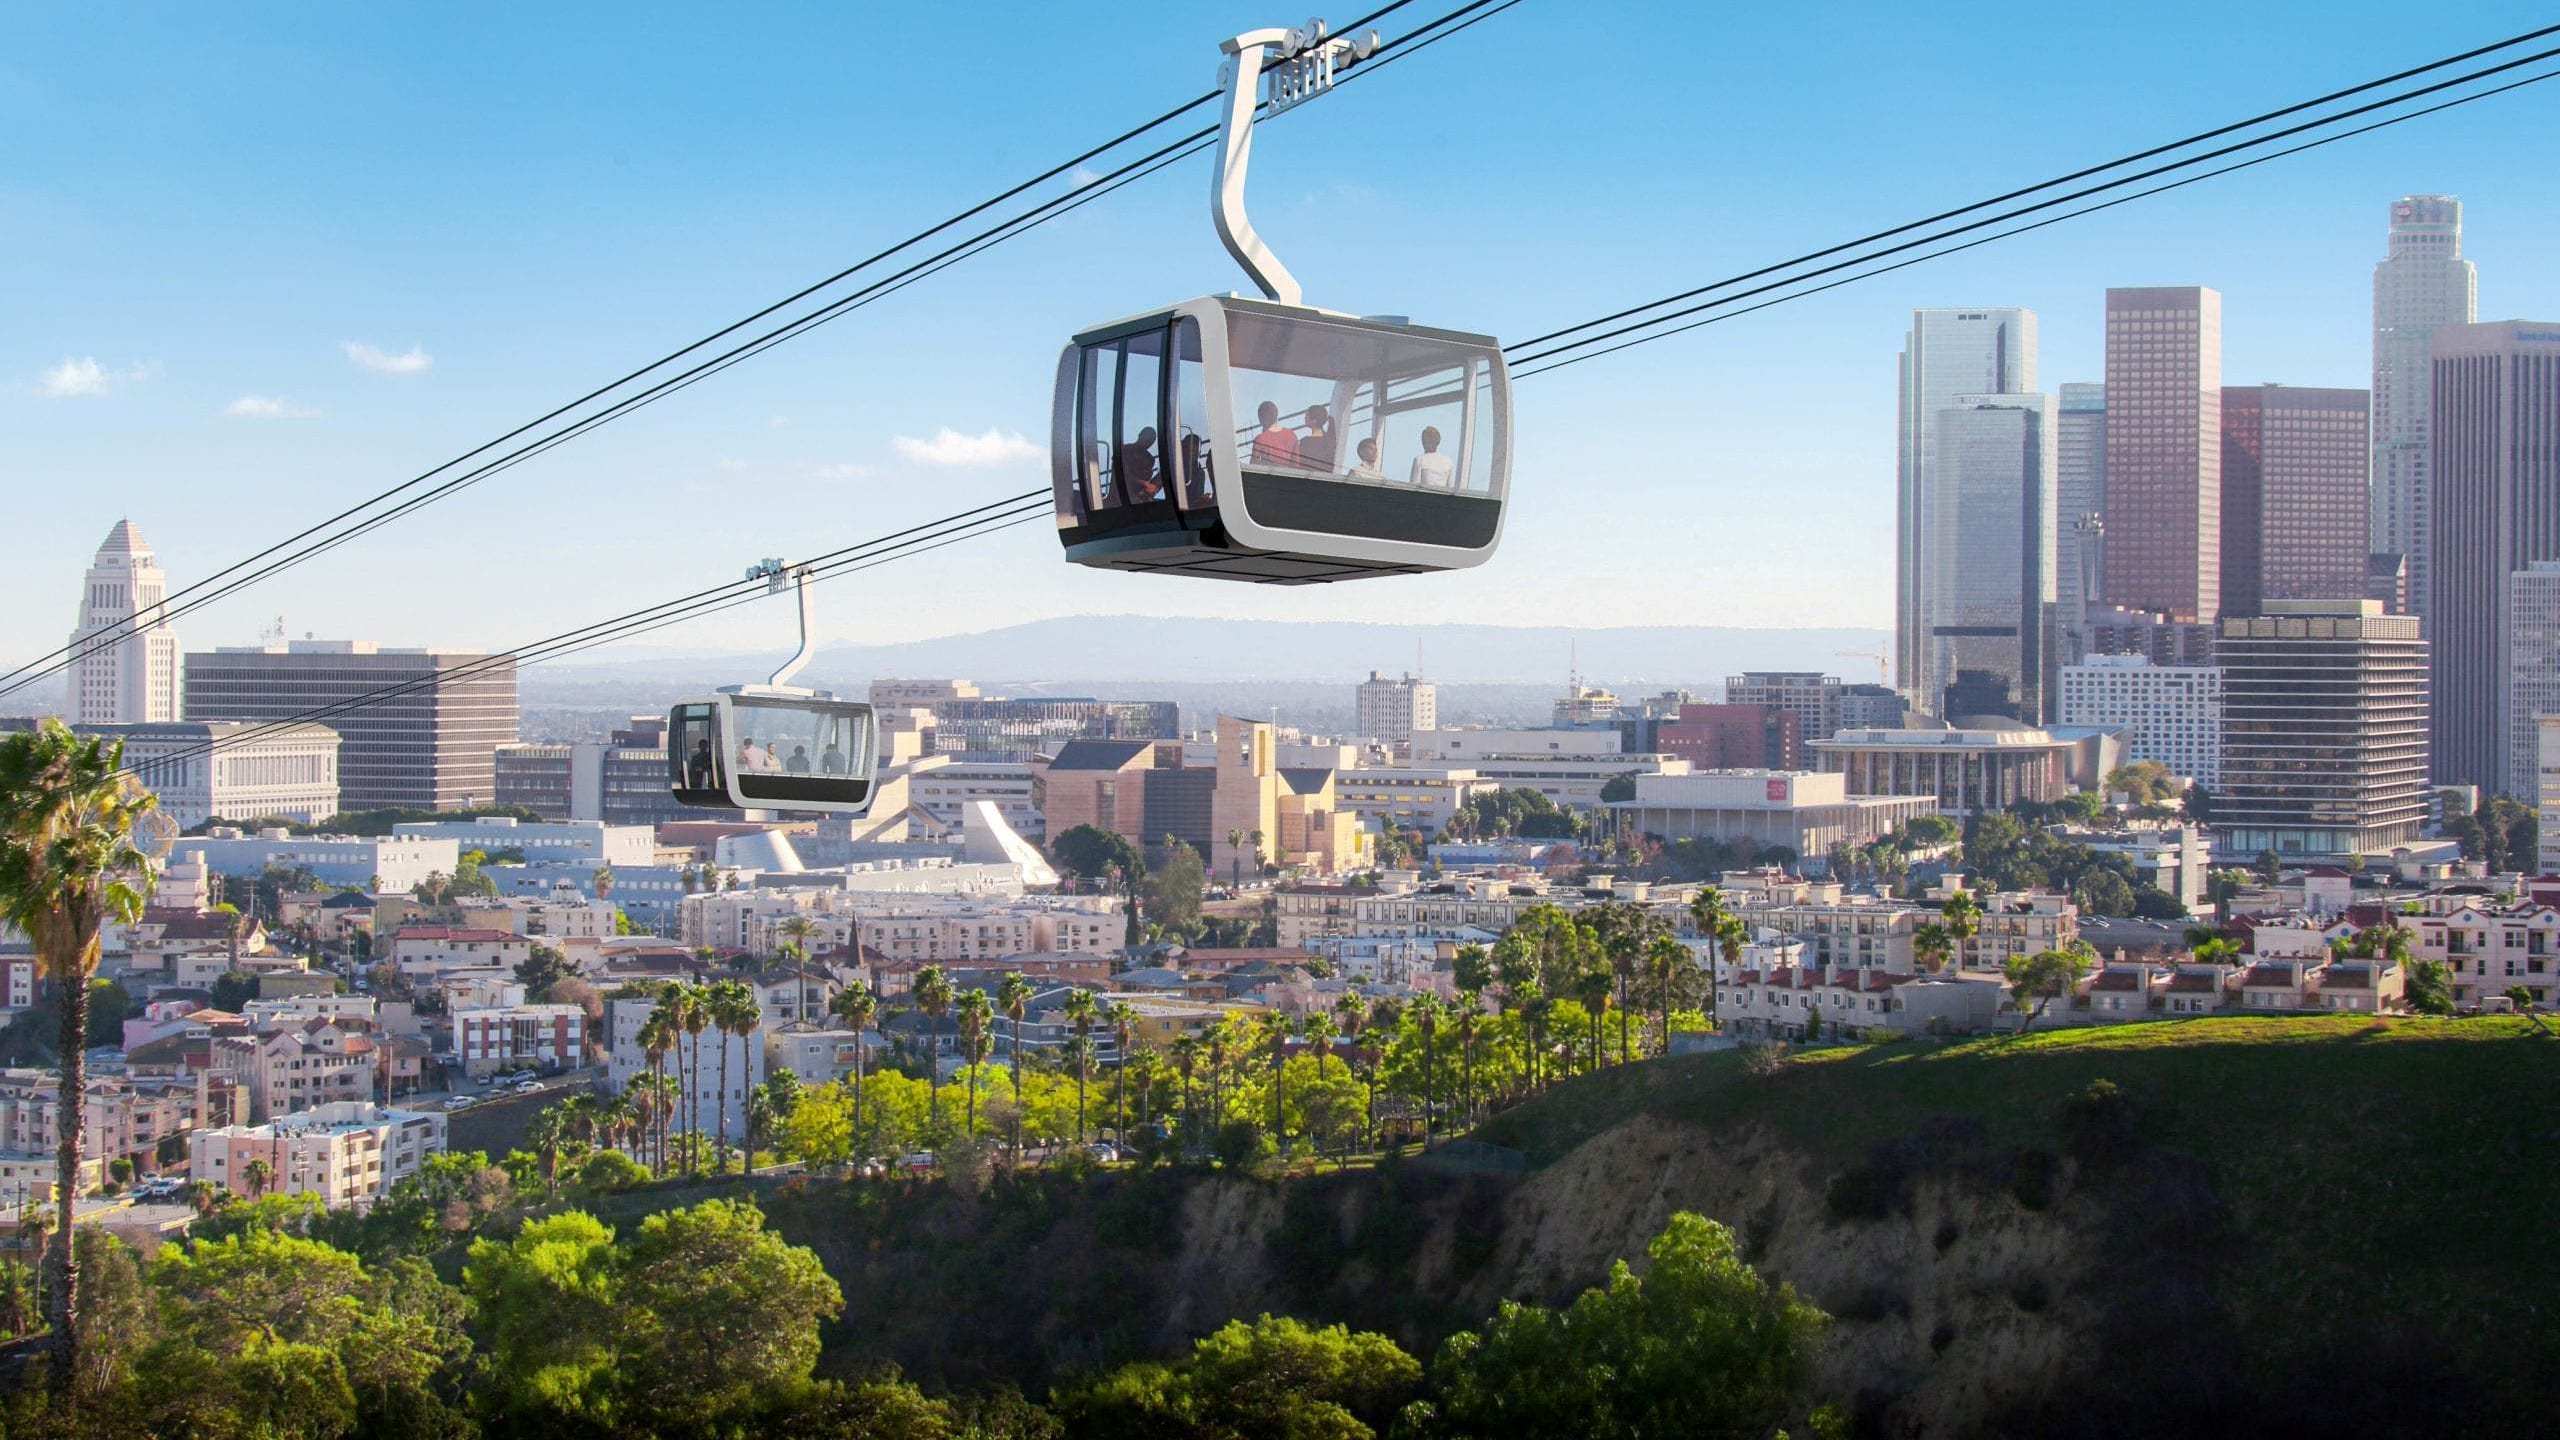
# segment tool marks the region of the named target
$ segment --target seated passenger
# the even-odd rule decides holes
[[[1378,443],[1375,438],[1363,438],[1358,443],[1356,450],[1358,462],[1350,473],[1355,478],[1382,481],[1387,478],[1380,462],[1380,453]]]
[[[1310,405],[1305,412],[1307,430],[1297,441],[1298,463],[1307,468],[1330,472],[1334,466],[1336,440],[1331,431],[1329,409],[1322,405]]]
[[[1409,483],[1420,487],[1452,490],[1456,488],[1455,464],[1450,457],[1437,453],[1442,437],[1438,428],[1426,426],[1420,436],[1423,453],[1414,459],[1409,474]]]
[[[1295,432],[1281,425],[1279,407],[1273,402],[1266,400],[1259,405],[1257,415],[1263,429],[1253,438],[1251,456],[1256,464],[1295,465],[1299,463],[1298,440]]]
[[[1195,501],[1207,498],[1213,490],[1205,453],[1199,435],[1187,431],[1181,438],[1179,451],[1182,474],[1191,496]]]
[[[810,760],[803,745],[795,745],[791,754],[785,762],[784,769],[794,774],[806,774],[811,770]]]
[[[687,772],[687,788],[700,790],[713,788],[715,761],[710,741],[707,736],[698,740],[688,761]]]
[[[1141,429],[1135,440],[1121,447],[1119,458],[1120,492],[1131,504],[1163,498],[1163,487],[1157,476],[1157,464],[1154,452],[1158,434],[1152,426]]]
[[[839,775],[847,773],[847,761],[842,749],[833,741],[829,741],[819,758],[819,768],[824,774]]]

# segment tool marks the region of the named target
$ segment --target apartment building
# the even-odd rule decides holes
[[[446,1149],[446,1118],[442,1113],[390,1109],[365,1100],[326,1103],[264,1124],[211,1127],[190,1136],[190,1167],[193,1178],[210,1181],[238,1195],[311,1194],[331,1209],[371,1207],[402,1180],[419,1172],[428,1158]]]
[[[215,1036],[211,1042],[210,1068],[235,1080],[249,1092],[249,1120],[254,1124],[331,1103],[363,1100],[377,1092],[385,1057],[376,1036],[319,1018],[258,1034]]]
[[[2466,903],[2445,913],[2401,917],[2398,923],[2413,932],[2413,954],[2445,965],[2456,1006],[2470,1007],[2521,985],[2538,1005],[2553,1002],[2560,989],[2560,911],[2544,905],[2499,906]]]
[[[455,1054],[468,1077],[476,1080],[520,1069],[561,1070],[573,1068],[585,1063],[585,1010],[573,1004],[518,1003],[513,1005],[457,1009],[452,1016]]]
[[[534,940],[509,930],[414,923],[397,930],[380,949],[402,972],[413,978],[428,978],[443,970],[491,967],[512,968],[530,959]]]

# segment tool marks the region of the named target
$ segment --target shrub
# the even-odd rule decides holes
[[[2137,1132],[2135,1109],[2131,1097],[2109,1079],[2099,1078],[2064,1101],[2061,1119],[2074,1156],[2085,1168],[2102,1168],[2123,1161],[2136,1148]]]
[[[1776,1075],[1785,1061],[1786,1048],[1781,1042],[1751,1042],[1740,1046],[1745,1074],[1755,1077],[1764,1078]]]

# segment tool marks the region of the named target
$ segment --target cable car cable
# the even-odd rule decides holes
[[[582,422],[571,427],[571,431],[534,444],[441,485],[424,495],[412,497],[388,513],[365,518],[344,533],[243,576],[238,573],[258,563],[415,487],[460,464],[562,416],[575,409],[814,294],[1059,175],[1070,173],[1078,166],[1219,97],[1221,92],[1214,90],[1193,99],[932,226],[660,358],[469,451],[375,495],[169,595],[153,609],[153,625],[164,624],[249,585],[254,584],[390,520],[497,472],[553,443],[559,443],[596,427]],[[1056,213],[1064,213],[1082,203],[1081,197],[1201,137],[1214,134],[1214,127],[1193,133],[1106,175],[1050,200],[1024,214],[925,259],[857,294],[865,303],[944,266],[943,261],[967,257],[957,253],[984,240],[994,244],[1011,235],[998,233],[1015,224],[1026,230],[1053,217],[1039,212],[1063,205]],[[134,618],[112,629],[70,643],[0,675],[0,695],[6,695],[34,681],[67,669],[70,665],[103,652],[142,632]],[[1454,17],[1481,8],[1491,0],[1477,0],[1402,37],[1403,42],[1417,41],[1448,24]],[[1349,29],[1368,24],[1412,4],[1415,0],[1392,0],[1345,26]],[[737,349],[684,373],[684,383],[715,373],[728,361],[742,357]],[[618,418],[636,406],[627,399],[617,404],[604,419]],[[649,397],[684,387],[680,383],[670,388],[662,380]],[[197,594],[211,585],[235,576],[210,594]],[[1398,42],[1390,41],[1380,47],[1382,54]],[[1498,8],[1506,9],[1518,0],[1510,0]],[[806,315],[795,326],[810,320]]]
[[[2558,23],[2283,107],[1965,205],[1656,300],[1571,325],[1517,342],[1519,349],[1541,345],[1585,329],[1612,323],[1657,307],[1753,279],[1900,234],[2198,144],[2407,79],[2559,33]]]

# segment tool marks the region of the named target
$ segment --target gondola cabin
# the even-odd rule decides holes
[[[861,815],[870,809],[877,777],[876,719],[870,705],[781,686],[739,686],[700,700],[675,705],[666,728],[672,794],[680,804],[699,807],[806,811]]]
[[[1203,298],[1085,331],[1068,343],[1058,365],[1053,414],[1053,486],[1057,524],[1069,561],[1098,567],[1276,584],[1302,584],[1466,568],[1488,559],[1500,539],[1509,468],[1509,386],[1500,348],[1493,338],[1233,296]]]

